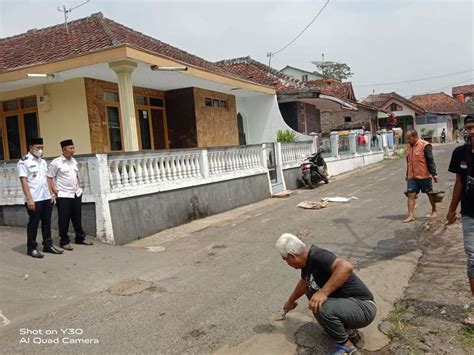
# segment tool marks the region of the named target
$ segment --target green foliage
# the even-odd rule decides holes
[[[321,72],[324,77],[329,78],[337,79],[342,81],[347,79],[355,74],[351,72],[351,68],[345,63],[342,63],[327,61],[323,62],[317,62],[316,65]]]
[[[283,143],[294,143],[296,140],[296,136],[295,132],[288,130],[282,131],[284,130],[279,130],[277,133],[277,141]]]

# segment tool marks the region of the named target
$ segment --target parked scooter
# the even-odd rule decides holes
[[[302,177],[303,181],[309,188],[313,189],[319,182],[324,181],[325,185],[329,183],[328,176],[327,165],[322,156],[320,152],[313,154],[304,160],[301,165]]]

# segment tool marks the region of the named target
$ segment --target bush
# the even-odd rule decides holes
[[[292,131],[288,130],[282,131],[283,130],[279,130],[277,133],[277,141],[283,143],[294,143],[296,140],[296,133]]]

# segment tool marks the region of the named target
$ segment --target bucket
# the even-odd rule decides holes
[[[430,197],[431,198],[433,202],[437,203],[441,203],[443,200],[445,192],[443,191],[438,191],[436,192],[434,191],[429,193]]]

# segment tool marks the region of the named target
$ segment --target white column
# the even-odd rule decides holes
[[[371,142],[372,136],[371,132],[365,132],[364,134],[366,141],[366,148],[367,152],[370,152],[371,150]]]
[[[331,132],[330,135],[331,157],[338,157],[338,149],[339,133],[337,132]]]
[[[135,109],[133,91],[133,86],[131,77],[133,71],[137,66],[136,62],[125,60],[110,63],[109,66],[117,75],[119,92],[120,108],[122,127],[122,132],[124,141],[123,144],[124,151],[139,151],[139,146],[137,128],[137,123],[135,113]]]
[[[203,149],[199,157],[200,173],[201,171],[202,178],[208,178],[210,174],[209,173],[209,166],[208,151],[207,149]]]
[[[110,193],[109,167],[108,167],[106,154],[96,154],[94,159],[90,159],[88,162],[88,167],[90,182],[90,188],[91,194],[94,198],[96,219],[96,237],[103,242],[115,245],[113,229],[108,198]]]
[[[310,136],[312,136],[313,143],[311,147],[311,154],[315,153],[319,151],[318,140],[318,135],[315,133],[310,133]]]
[[[356,154],[357,152],[357,141],[356,143],[357,136],[355,132],[351,132],[349,135],[349,141],[350,153],[352,154]]]

